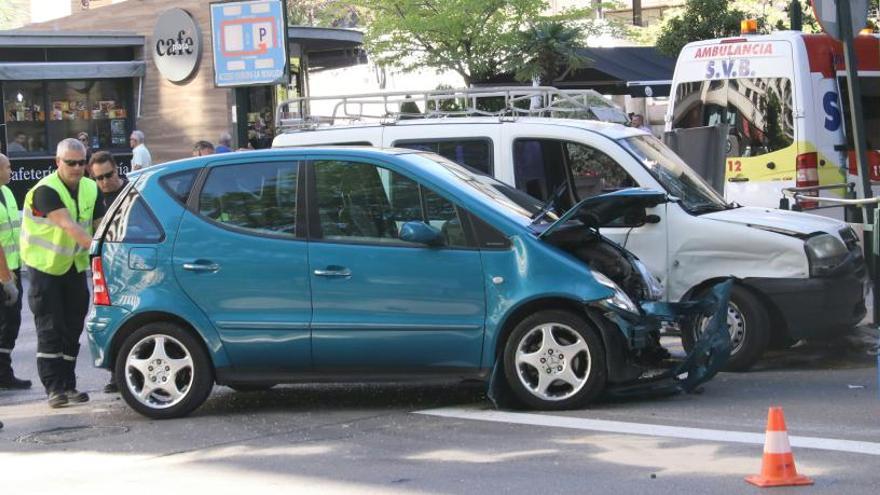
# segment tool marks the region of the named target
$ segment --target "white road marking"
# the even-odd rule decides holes
[[[529,413],[523,413],[461,408],[440,408],[414,412],[418,414],[440,417],[537,426],[551,427],[603,432],[696,440],[764,445],[765,433],[758,433],[671,426],[603,420]],[[880,443],[816,437],[789,436],[790,446],[795,447],[880,456]]]

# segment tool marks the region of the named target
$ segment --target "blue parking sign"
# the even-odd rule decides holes
[[[215,82],[216,87],[224,87],[275,84],[287,82],[287,42],[284,6],[283,0],[251,0],[232,2],[214,3],[210,4]]]

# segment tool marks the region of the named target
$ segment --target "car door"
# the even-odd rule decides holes
[[[234,366],[278,370],[311,368],[309,323],[311,319],[311,301],[308,273],[308,251],[303,222],[298,221],[301,199],[297,193],[302,176],[302,165],[294,159],[282,159],[224,164],[208,168],[191,196],[177,235],[173,251],[174,273],[185,292],[204,312],[217,329]]]
[[[554,127],[552,134],[542,127],[526,125],[505,126],[505,137],[513,166],[515,187],[544,201],[562,184],[568,182],[569,188],[557,207],[564,211],[579,201],[600,194],[629,187],[648,187],[656,189],[654,181],[621,147],[609,139],[573,128]],[[666,204],[644,210],[648,217],[622,216],[599,228],[601,233],[636,254],[664,285],[668,276],[667,259],[667,243]],[[593,135],[599,136],[595,139],[587,139]]]
[[[449,200],[386,165],[340,159],[320,159],[310,163],[310,226],[309,259],[313,300],[312,342],[315,370],[341,370],[364,369],[396,373],[419,370],[448,371],[479,368],[485,313],[485,298],[480,253],[464,233],[457,209]],[[439,229],[445,238],[444,246],[433,247],[401,241],[397,234],[406,221],[424,221]]]

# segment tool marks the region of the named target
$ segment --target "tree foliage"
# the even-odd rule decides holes
[[[710,39],[730,36],[738,34],[740,30],[740,21],[745,18],[744,12],[738,9],[732,9],[729,0],[686,0],[683,13],[679,16],[670,18],[662,30],[656,42],[657,49],[662,53],[668,56],[675,57],[687,43],[699,40]]]
[[[451,70],[459,73],[468,85],[472,82],[486,79],[498,73],[500,68],[507,67],[515,53],[519,28],[528,21],[539,17],[546,6],[544,0],[355,0],[355,4],[367,12],[365,44],[374,61],[382,65],[392,65],[406,71],[429,67],[439,70]]]
[[[287,0],[288,23],[292,25],[327,27],[351,28],[359,25],[362,14],[351,2],[339,0]]]
[[[792,0],[687,0],[683,8],[672,11],[659,26],[645,30],[641,36],[641,41],[656,44],[660,52],[675,57],[688,42],[737,35],[740,31],[740,21],[749,18],[757,20],[759,32],[763,33],[790,28],[790,17],[789,10]],[[816,32],[820,30],[808,0],[799,0],[803,14],[803,28],[805,32]]]
[[[521,61],[516,63],[515,78],[521,81],[537,81],[544,84],[551,84],[565,77],[570,71],[584,67],[588,63],[588,59],[579,53],[579,49],[585,46],[583,31],[579,26],[569,22],[558,20],[539,20],[520,32],[517,41],[518,50],[522,55]]]

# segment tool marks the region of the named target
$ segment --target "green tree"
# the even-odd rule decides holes
[[[578,50],[587,44],[583,38],[583,29],[579,26],[565,21],[555,20],[540,20],[519,33],[518,48],[523,57],[516,65],[515,78],[521,81],[536,81],[543,84],[552,84],[564,78],[569,72],[586,66],[589,61],[586,57],[580,54]]]
[[[656,43],[658,50],[667,56],[676,57],[681,50],[687,43],[699,40],[732,36],[740,33],[740,21],[745,18],[745,13],[738,9],[732,9],[729,0],[687,0],[683,12],[678,16],[670,18],[661,31]]]
[[[544,0],[354,0],[357,6],[363,8],[367,15],[365,44],[374,61],[381,65],[396,66],[405,71],[428,67],[454,71],[461,75],[467,85],[494,76],[510,65],[511,58],[518,55],[515,50],[518,39],[518,29],[530,20],[538,18],[547,6]]]
[[[22,2],[12,1],[0,1],[0,30],[11,29],[20,27],[28,22],[29,5]]]
[[[361,13],[351,2],[339,0],[287,0],[288,23],[292,25],[349,28],[357,26],[360,21]]]

